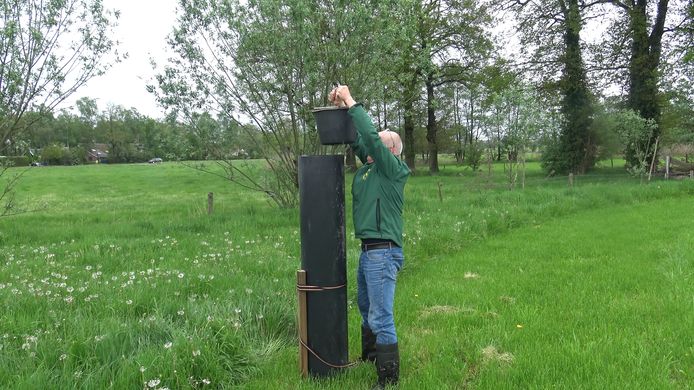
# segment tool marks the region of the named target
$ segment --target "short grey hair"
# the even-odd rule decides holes
[[[403,151],[404,147],[402,140],[398,133],[387,129],[380,132],[381,133],[388,133],[389,136],[393,144],[393,147],[395,147],[397,152],[397,155],[401,155]]]

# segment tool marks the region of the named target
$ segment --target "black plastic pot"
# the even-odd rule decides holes
[[[346,107],[317,107],[312,110],[315,117],[320,141],[322,145],[351,144],[356,140],[356,130]]]

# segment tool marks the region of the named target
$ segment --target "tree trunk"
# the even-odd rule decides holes
[[[595,155],[594,147],[590,141],[590,131],[592,111],[589,92],[586,80],[586,73],[582,59],[580,41],[580,33],[582,23],[578,0],[568,0],[563,10],[565,18],[564,33],[565,52],[563,56],[564,72],[561,85],[563,97],[561,110],[566,120],[560,139],[562,156],[564,160],[563,166],[557,168],[570,172],[583,173],[594,165]]]
[[[352,150],[350,146],[346,148],[345,160],[345,164],[349,172],[356,172],[357,168],[356,158],[355,154]]]
[[[637,112],[644,118],[653,120],[659,125],[661,117],[661,109],[658,102],[659,89],[658,84],[659,78],[657,70],[660,62],[662,37],[664,33],[664,25],[668,7],[668,0],[658,0],[657,14],[650,35],[648,29],[647,0],[638,0],[629,11],[630,31],[632,35],[631,55],[629,67],[629,85],[628,104],[630,108]],[[642,145],[637,146],[641,150],[646,150],[646,145],[653,145],[661,133],[660,128],[657,126],[649,139],[644,140]],[[638,164],[635,150],[630,148],[626,152],[627,161],[633,165]],[[649,162],[653,157],[654,151],[648,150],[646,158]]]
[[[405,139],[404,140],[405,144],[404,151],[406,164],[407,164],[411,172],[414,174],[416,170],[415,163],[416,157],[414,128],[414,104],[416,93],[416,76],[412,76],[409,84],[405,86],[405,94],[403,104],[404,115],[403,122]]]
[[[456,147],[455,156],[457,163],[462,164],[463,160],[464,141],[462,131],[461,121],[460,117],[459,96],[458,88],[455,88],[454,93],[454,124],[456,131],[456,140],[457,144]]]
[[[433,73],[430,72],[427,76],[426,82],[427,98],[427,136],[429,155],[429,168],[430,174],[435,174],[439,172],[438,161],[438,147],[436,138],[437,132],[437,127],[435,115],[434,97]]]

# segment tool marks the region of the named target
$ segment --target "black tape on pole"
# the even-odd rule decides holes
[[[331,156],[301,156],[298,163],[299,179],[301,240],[301,267],[306,271],[307,285],[329,288],[307,293],[307,319],[308,339],[306,343],[310,349],[308,365],[310,376],[328,376],[335,372],[336,368],[331,366],[340,366],[348,364],[348,349],[346,271],[344,171],[344,158],[341,154]]]

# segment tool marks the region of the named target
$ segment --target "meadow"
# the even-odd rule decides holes
[[[277,209],[259,193],[250,192],[220,178],[175,163],[32,168],[25,173],[17,189],[17,199],[29,212],[0,219],[0,389],[202,389],[206,388],[297,389],[369,389],[376,377],[372,366],[364,363],[326,380],[305,380],[299,376],[297,359],[295,274],[300,265],[298,209]],[[566,177],[545,177],[536,164],[529,164],[525,187],[510,190],[501,164],[477,174],[449,162],[438,176],[422,174],[412,177],[406,188],[405,235],[405,265],[399,276],[395,308],[402,360],[400,389],[516,389],[520,388],[613,389],[693,389],[694,379],[694,180],[639,180],[607,165],[576,179],[570,188]],[[359,356],[359,320],[354,273],[359,248],[348,217],[349,356]],[[207,193],[215,195],[215,213],[207,215]],[[347,211],[349,216],[351,176],[347,175]]]

